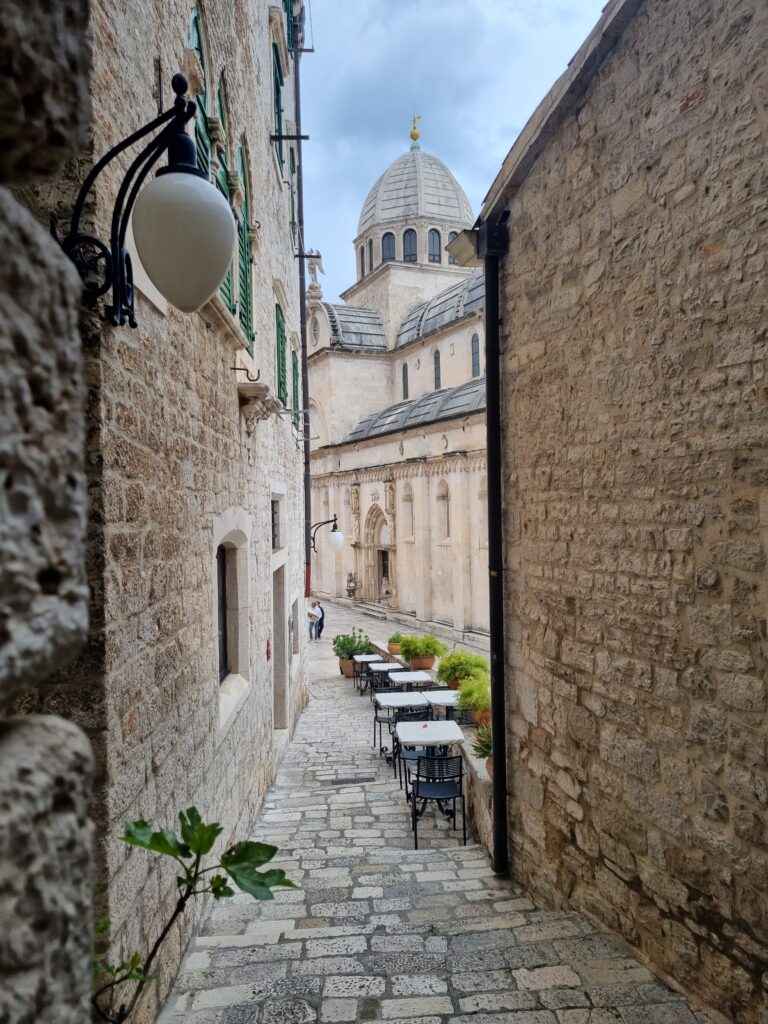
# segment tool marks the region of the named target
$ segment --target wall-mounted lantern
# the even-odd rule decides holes
[[[316,544],[316,534],[318,529],[323,526],[331,524],[331,530],[327,538],[327,543],[329,547],[334,553],[338,553],[343,546],[344,540],[344,535],[338,528],[337,517],[335,514],[332,519],[316,523],[311,526],[311,546],[313,551],[317,551]]]
[[[88,173],[77,197],[68,233],[59,243],[76,266],[83,282],[86,301],[94,301],[112,289],[112,301],[104,307],[104,317],[117,327],[126,324],[136,327],[132,265],[126,246],[127,228],[133,214],[133,232],[137,253],[150,280],[171,304],[186,313],[200,308],[217,290],[235,253],[236,227],[232,211],[224,197],[198,168],[195,142],[184,127],[196,114],[196,103],[185,100],[188,84],[184,75],[175,74],[171,84],[176,97],[173,107],[112,148]],[[112,215],[109,243],[80,231],[80,222],[87,197],[100,173],[122,152],[156,130],[160,129],[132,161],[119,188]],[[142,187],[151,170],[167,149],[169,162],[146,187]],[[59,240],[53,224],[53,235]]]

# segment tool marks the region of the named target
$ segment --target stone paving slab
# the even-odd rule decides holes
[[[707,1024],[708,1020],[612,940],[578,914],[538,910],[521,887],[492,873],[485,850],[471,842],[462,848],[460,834],[429,810],[419,827],[420,850],[414,851],[407,805],[392,772],[371,745],[372,706],[367,696],[357,696],[350,681],[340,676],[327,638],[311,647],[311,700],[288,747],[251,838],[280,846],[275,866],[282,866],[301,888],[278,893],[273,902],[259,903],[242,894],[215,905],[189,950],[159,1024],[351,1024],[373,1021],[402,1024]],[[346,630],[353,624],[337,617],[334,626]],[[373,777],[373,782],[337,781]]]

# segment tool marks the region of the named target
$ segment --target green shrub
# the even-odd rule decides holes
[[[475,669],[472,674],[465,678],[460,685],[458,703],[460,708],[467,710],[488,711],[491,706],[490,679],[487,672],[480,669]]]
[[[485,657],[462,650],[456,650],[442,658],[437,672],[437,679],[446,682],[467,678],[476,670],[480,669],[489,673],[489,663]]]
[[[404,635],[400,632],[395,632],[389,637],[388,642],[390,644],[399,644],[402,642]]]
[[[332,643],[332,648],[335,655],[339,658],[344,660],[353,658],[353,654],[372,653],[372,646],[369,638],[360,628],[354,627],[350,634],[339,634],[334,637]]]
[[[475,735],[471,743],[473,755],[481,759],[485,759],[492,756],[492,730],[490,724],[479,726],[476,730]]]
[[[401,655],[409,662],[416,657],[443,656],[449,648],[434,636],[430,635],[422,636],[405,635],[400,641]]]

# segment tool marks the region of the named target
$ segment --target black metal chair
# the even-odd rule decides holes
[[[406,779],[406,799],[408,796],[407,773],[404,769],[404,762],[407,770],[407,763],[415,761],[421,756],[427,756],[426,748],[422,747],[414,748],[404,748],[400,742],[395,731],[397,723],[406,721],[419,722],[431,721],[432,715],[432,709],[427,707],[413,709],[407,708],[396,710],[392,730],[392,756],[393,772],[398,778],[400,788],[403,789],[403,779]]]
[[[404,688],[404,684],[399,684],[393,683],[388,674],[368,671],[369,679],[370,699],[374,700],[377,693],[384,692],[402,692]]]
[[[465,801],[463,791],[463,764],[461,756],[435,757],[421,756],[417,759],[415,773],[411,775],[411,819],[414,836],[414,849],[418,849],[418,822],[422,816],[429,802],[437,803],[439,810],[452,820],[452,827],[456,830],[456,802],[461,800],[463,842],[466,846],[466,824]],[[452,813],[448,816],[441,805],[452,802]],[[416,807],[420,801],[421,809]]]
[[[373,745],[376,746],[376,729],[378,724],[379,732],[379,755],[386,753],[389,748],[383,745],[382,731],[385,724],[390,730],[395,721],[396,709],[382,709],[374,704],[373,737]],[[398,692],[402,692],[402,686],[381,686],[377,688],[376,693]]]

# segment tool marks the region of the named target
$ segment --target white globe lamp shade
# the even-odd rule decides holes
[[[337,529],[332,529],[328,536],[328,545],[334,553],[338,553],[342,549],[344,542],[344,535]]]
[[[138,196],[132,215],[134,241],[141,264],[154,285],[171,304],[183,312],[190,313],[200,308],[216,293],[233,258],[236,240],[236,227],[233,214],[224,196],[206,179],[198,175],[169,169],[147,185]]]

